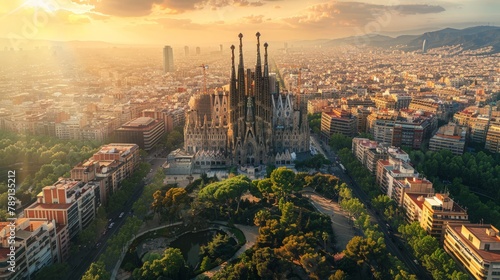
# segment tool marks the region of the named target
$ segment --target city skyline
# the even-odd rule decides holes
[[[65,41],[71,40],[96,41],[130,44],[163,44],[167,42],[171,45],[225,43],[239,33],[253,34],[257,30],[266,29],[266,36],[274,41],[283,41],[329,39],[376,33],[394,36],[432,31],[447,27],[460,28],[478,25],[500,25],[495,13],[500,9],[500,3],[489,0],[473,1],[465,0],[452,3],[445,1],[435,1],[431,3],[423,1],[393,0],[388,3],[377,0],[370,0],[361,2],[312,0],[308,1],[274,1],[233,0],[225,1],[181,0],[147,1],[88,0],[84,1],[58,0],[17,0],[3,3],[0,7],[0,38],[18,41],[27,39]]]

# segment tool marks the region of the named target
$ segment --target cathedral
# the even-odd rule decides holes
[[[189,103],[190,109],[187,113],[184,131],[184,151],[194,156],[195,169],[210,169],[223,168],[233,165],[243,166],[282,165],[292,164],[295,154],[309,151],[309,130],[306,110],[295,100],[293,93],[280,93],[274,73],[269,74],[268,55],[267,50],[268,44],[264,42],[264,64],[261,64],[260,33],[257,33],[257,58],[254,70],[244,68],[243,49],[242,41],[243,35],[239,33],[239,54],[237,71],[235,65],[235,45],[231,46],[232,55],[230,81],[228,90],[217,89],[210,93],[193,96]]]

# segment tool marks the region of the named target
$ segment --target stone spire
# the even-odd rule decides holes
[[[268,54],[267,50],[268,44],[267,42],[265,43],[264,44],[264,50],[265,48],[264,57],[264,76],[267,77],[269,76],[268,63]]]
[[[245,115],[245,97],[246,93],[245,84],[245,72],[244,68],[243,59],[242,42],[243,34],[240,33],[238,36],[239,38],[239,61],[237,77],[237,81],[238,101],[238,118],[244,119]]]
[[[260,35],[262,35],[258,32],[256,33],[257,41],[257,58],[256,67],[261,67],[261,63],[260,46]]]
[[[238,116],[238,114],[236,110],[237,107],[239,102],[237,88],[237,84],[235,66],[235,56],[234,54],[235,46],[233,45],[230,46],[232,55],[231,60],[232,65],[231,69],[230,86],[229,92],[230,112],[230,122],[233,123],[235,122]]]
[[[238,36],[239,38],[239,63],[238,68],[240,69],[244,69],[243,57],[242,44],[242,40],[243,34],[241,33],[240,32]]]

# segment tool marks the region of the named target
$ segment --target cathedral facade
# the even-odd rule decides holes
[[[239,59],[236,71],[235,62],[235,47],[231,45],[232,57],[229,91],[218,89],[209,94],[202,94],[192,97],[189,104],[190,109],[187,113],[184,131],[184,150],[190,154],[194,154],[195,166],[204,169],[231,166],[229,165],[248,166],[255,166],[273,164],[277,165],[290,164],[293,159],[293,153],[309,152],[309,130],[306,110],[295,101],[293,93],[279,93],[274,79],[270,79],[267,48],[268,44],[264,43],[264,64],[261,63],[260,42],[260,33],[257,33],[257,59],[254,71],[244,68],[242,34],[239,34]]]

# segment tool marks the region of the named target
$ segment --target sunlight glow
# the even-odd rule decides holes
[[[41,8],[46,11],[52,13],[57,11],[60,7],[57,3],[57,2],[49,0],[29,0],[25,2],[24,5],[28,7]]]

